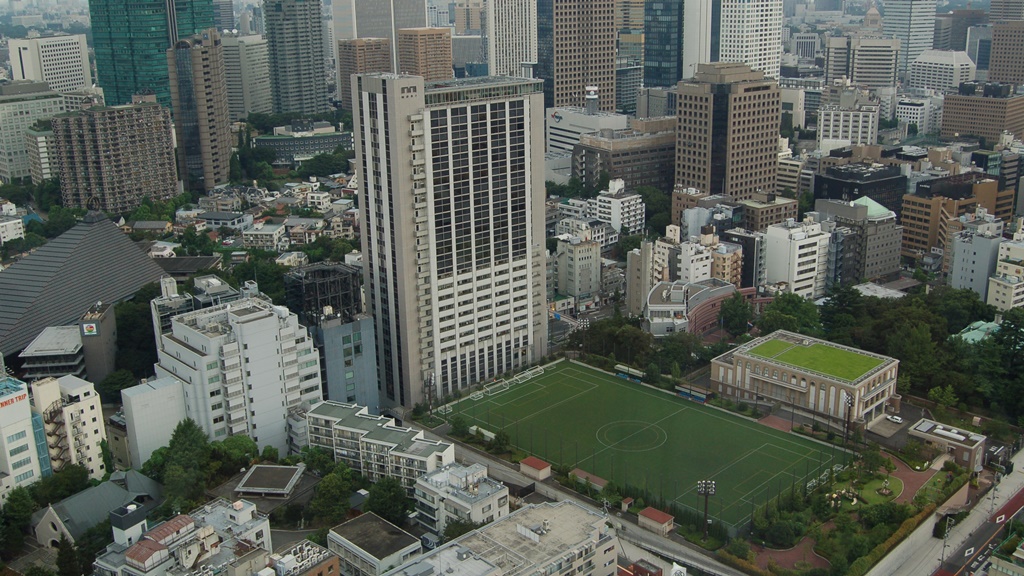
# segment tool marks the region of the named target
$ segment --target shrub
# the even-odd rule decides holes
[[[729,553],[741,559],[748,559],[750,552],[750,546],[747,541],[739,538],[735,538],[729,542],[729,543],[724,549]]]
[[[887,539],[873,549],[867,554],[859,558],[852,563],[846,573],[849,576],[863,576],[886,554],[913,531],[927,518],[935,511],[935,504],[929,504],[915,516],[904,521],[896,531]]]
[[[744,558],[740,558],[721,548],[717,553],[718,559],[726,564],[753,576],[774,576],[770,571],[761,569],[757,564]]]

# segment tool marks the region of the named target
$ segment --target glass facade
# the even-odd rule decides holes
[[[673,86],[682,78],[683,20],[683,0],[660,0],[658,1],[648,1],[645,6],[644,17],[645,24],[644,33],[645,37],[644,52],[644,86],[649,87],[664,87]]]

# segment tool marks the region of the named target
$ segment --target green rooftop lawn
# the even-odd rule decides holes
[[[770,340],[750,350],[750,354],[765,357],[797,367],[822,373],[844,380],[851,381],[855,380],[882,363],[880,359],[818,343],[809,346],[797,345],[781,340]]]

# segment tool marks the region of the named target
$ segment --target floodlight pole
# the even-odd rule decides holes
[[[716,482],[712,480],[701,480],[697,482],[697,493],[704,496],[704,519],[703,536],[702,541],[706,541],[708,537],[709,522],[708,515],[709,497],[715,495],[716,487]]]

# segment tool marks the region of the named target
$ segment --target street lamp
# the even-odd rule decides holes
[[[708,529],[710,522],[708,519],[708,509],[709,497],[715,495],[716,487],[715,481],[711,480],[701,480],[697,482],[697,493],[704,496],[704,522],[703,537],[702,541],[706,541],[708,536]]]
[[[954,521],[954,517],[949,514],[946,518],[945,528],[943,536],[943,543],[941,555],[940,560],[940,569],[945,560],[946,549],[948,546],[948,536],[951,529]]]

